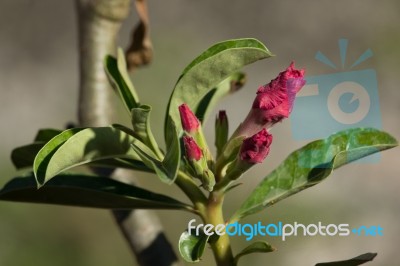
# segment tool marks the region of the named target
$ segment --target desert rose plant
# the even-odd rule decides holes
[[[203,127],[217,101],[244,85],[244,74],[240,72],[241,68],[256,61],[270,57],[271,53],[263,44],[254,39],[236,39],[215,44],[196,58],[184,69],[175,86],[166,109],[164,130],[166,149],[162,149],[153,135],[149,120],[152,108],[140,102],[137,93],[128,76],[123,51],[119,50],[117,57],[108,56],[105,60],[105,70],[114,89],[121,97],[123,103],[131,116],[132,125],[128,127],[115,124],[107,127],[85,128],[74,128],[63,131],[46,129],[39,131],[33,143],[16,149],[12,153],[13,164],[18,168],[32,167],[34,173],[12,179],[0,192],[0,199],[6,200],[114,209],[133,209],[137,208],[181,210],[189,212],[211,226],[195,231],[184,228],[178,244],[181,257],[187,262],[199,262],[207,245],[211,247],[217,265],[236,265],[241,257],[256,252],[271,252],[275,250],[269,243],[258,241],[252,243],[237,254],[233,254],[230,243],[229,234],[223,232],[221,225],[234,224],[249,215],[259,212],[283,199],[321,182],[335,169],[360,158],[397,146],[397,141],[387,133],[371,128],[355,128],[335,133],[325,139],[314,141],[290,154],[280,165],[262,180],[239,206],[230,218],[225,216],[223,205],[225,195],[235,190],[239,179],[254,165],[268,161],[268,154],[272,153],[271,144],[274,138],[268,129],[290,116],[297,94],[305,84],[305,71],[292,63],[267,84],[259,87],[247,116],[229,137],[228,114],[223,110],[218,113],[215,123],[215,138],[216,154],[212,153],[203,132]],[[164,183],[177,185],[188,198],[188,202],[182,202],[170,197],[100,176],[69,173],[69,169],[84,164],[97,169],[108,168],[123,168],[154,173]],[[362,263],[370,259],[363,256]]]

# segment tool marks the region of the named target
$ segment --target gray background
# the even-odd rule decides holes
[[[258,85],[266,83],[293,60],[311,76],[336,72],[313,59],[319,49],[336,63],[340,63],[337,40],[341,38],[349,38],[348,62],[352,62],[369,47],[375,55],[356,69],[373,68],[377,71],[383,128],[400,139],[399,92],[400,2],[395,0],[379,1],[368,0],[272,1],[214,1],[172,0],[149,2],[155,57],[153,64],[135,73],[133,80],[143,102],[154,106],[153,123],[158,138],[162,139],[161,128],[167,101],[174,84],[182,69],[197,55],[215,42],[238,37],[254,37],[264,42],[276,57],[255,64],[245,69],[248,74],[248,81],[245,88],[222,102],[219,109],[226,109],[233,129],[246,116]],[[0,4],[0,157],[1,185],[17,174],[9,159],[10,152],[16,146],[29,143],[39,128],[47,127],[62,128],[67,121],[76,121],[78,76],[76,16],[73,1],[56,1],[2,0]],[[313,265],[317,262],[348,258],[370,251],[379,253],[373,265],[397,265],[399,260],[398,245],[400,241],[399,220],[399,149],[384,152],[381,161],[375,164],[354,164],[338,170],[328,180],[261,213],[247,218],[244,222],[299,222],[307,224],[320,221],[326,223],[348,223],[355,226],[366,225],[381,225],[384,229],[384,237],[293,237],[284,242],[276,238],[262,238],[277,247],[279,251],[265,255],[252,255],[242,260],[243,265]],[[109,213],[105,211],[88,209],[0,202],[0,264],[9,266],[38,265],[71,265],[84,266],[132,265],[133,260]],[[227,197],[228,213],[232,212],[263,176],[276,166],[294,149],[306,143],[292,140],[290,120],[273,127],[272,132],[275,136],[270,155],[265,163],[254,168],[242,180],[246,183]],[[192,217],[188,214],[161,211],[160,214],[171,242],[176,246],[180,234]],[[155,176],[143,175],[141,179],[145,186],[162,193],[184,196],[174,188],[159,184]],[[136,20],[136,15],[134,11],[120,33],[120,44],[126,47],[130,31]],[[234,251],[238,251],[246,245],[244,238],[233,238]],[[211,251],[206,251],[203,265],[212,264]],[[212,122],[206,126],[208,139],[213,140]],[[119,122],[128,122],[127,116],[121,112]]]

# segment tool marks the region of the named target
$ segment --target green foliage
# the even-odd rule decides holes
[[[112,86],[120,96],[129,113],[133,108],[139,107],[139,98],[129,77],[128,71],[127,71],[125,58],[123,50],[119,47],[117,55],[117,59],[111,56],[107,56],[104,63],[107,76]]]
[[[246,216],[257,212],[281,200],[312,186],[316,185],[330,175],[333,170],[353,161],[377,152],[392,148],[398,145],[397,141],[391,136],[384,132],[369,128],[363,129],[357,128],[342,131],[332,135],[328,138],[312,142],[289,155],[287,159],[270,174],[266,176],[263,180],[254,190],[232,217],[230,221],[236,221]]]
[[[191,62],[184,70],[178,80],[169,100],[164,126],[166,151],[161,150],[150,127],[150,106],[141,104],[127,71],[123,51],[119,48],[117,58],[106,56],[104,64],[110,82],[131,115],[132,128],[121,125],[93,128],[75,128],[63,131],[48,129],[39,131],[33,143],[15,149],[10,156],[17,169],[33,166],[33,175],[13,179],[0,190],[0,200],[42,203],[112,209],[130,209],[141,208],[186,210],[200,216],[205,224],[225,224],[223,209],[224,196],[239,184],[228,178],[234,171],[233,162],[237,162],[239,150],[243,144],[244,136],[235,136],[227,141],[227,127],[217,142],[218,154],[214,160],[203,137],[195,139],[200,147],[205,177],[208,182],[204,184],[208,198],[200,188],[185,155],[184,149],[181,145],[182,128],[178,108],[185,102],[204,124],[212,109],[221,98],[239,89],[245,83],[245,75],[239,71],[246,65],[273,56],[260,41],[253,39],[236,39],[215,44]],[[371,154],[398,146],[397,141],[387,133],[371,128],[359,128],[342,131],[322,140],[315,141],[294,152],[279,166],[264,178],[230,219],[230,223],[260,211],[273,204],[320,182],[329,176],[334,169]],[[178,185],[191,201],[192,205],[131,185],[121,183],[104,177],[75,174],[65,174],[66,170],[81,165],[114,168],[120,167],[154,173],[165,183]],[[184,232],[179,239],[179,251],[187,262],[199,262],[207,244],[210,243],[219,265],[234,265],[243,256],[257,252],[270,253],[275,249],[266,242],[254,242],[233,257],[227,235],[216,237],[203,234],[197,235]],[[374,258],[365,255],[346,261],[316,265],[359,265]],[[241,165],[244,170],[252,165]]]
[[[198,106],[196,109],[196,115],[202,123],[205,123],[211,112],[213,107],[216,106],[219,101],[224,97],[239,90],[244,84],[246,80],[246,76],[243,72],[238,72],[233,74],[221,82],[214,88],[207,93],[201,100],[198,104]]]
[[[182,129],[180,125],[180,118],[178,110],[178,106],[185,102],[196,114],[202,99],[211,91],[215,88],[224,88],[224,86],[218,86],[218,84],[231,75],[235,73],[244,66],[265,58],[272,56],[268,49],[260,42],[254,39],[237,39],[218,43],[209,48],[189,64],[184,70],[177,82],[168,104],[165,126],[166,131],[165,134],[167,140],[169,135],[168,126],[169,123],[174,122],[177,128],[179,134]],[[207,114],[207,108],[204,104],[200,106],[202,113]],[[210,104],[212,101],[208,101]]]
[[[151,152],[147,146],[138,140],[133,142],[132,145],[133,150],[137,153],[145,165],[156,173],[160,180],[168,184],[172,184],[176,178],[178,173],[180,157],[179,141],[174,134],[170,136],[176,139],[171,141],[171,146],[163,160],[163,161],[158,160],[155,154]]]
[[[263,241],[258,241],[251,244],[245,248],[234,257],[236,265],[238,261],[242,256],[248,255],[254,253],[267,253],[275,251],[276,249],[269,244]]]
[[[356,257],[349,260],[332,262],[323,263],[319,263],[314,266],[355,266],[360,265],[373,260],[376,257],[377,253],[366,253]]]
[[[163,155],[154,137],[150,127],[150,118],[151,106],[146,105],[142,105],[142,106],[132,109],[131,112],[133,131],[143,143],[151,149],[156,154],[159,159],[162,159]]]
[[[178,209],[190,211],[191,207],[183,203],[163,195],[154,193],[132,185],[128,185],[108,178],[83,175],[65,174],[61,174],[52,178],[44,187],[39,190],[37,188],[34,176],[20,177],[15,178],[6,184],[0,192],[0,200],[64,205],[95,208],[114,209]]]
[[[46,182],[56,175],[70,168],[98,160],[120,158],[140,161],[140,157],[131,149],[131,144],[136,138],[116,128],[110,127],[101,127],[99,128],[75,129],[67,130],[53,138],[40,150],[35,159],[33,167],[38,186],[42,186]]]
[[[210,236],[204,234],[200,234],[199,236],[192,234],[187,231],[186,231],[181,234],[178,245],[180,254],[181,254],[183,259],[188,262],[199,262],[204,252],[206,245],[209,240]]]

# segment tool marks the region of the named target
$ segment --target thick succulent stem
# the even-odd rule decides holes
[[[217,266],[234,266],[235,264],[233,255],[230,243],[229,234],[224,234],[219,237],[215,242],[210,243],[215,259]],[[223,206],[224,194],[217,192],[211,192],[209,199],[207,209],[206,223],[212,224],[215,226],[219,224],[225,224],[222,206]]]
[[[132,0],[76,0],[76,4],[78,16],[79,34],[80,69],[79,108],[78,114],[80,126],[89,126],[93,127],[106,126],[113,122],[113,94],[104,71],[103,60],[107,54],[115,54],[117,36],[122,23],[128,16]],[[131,211],[113,211],[117,223],[141,266],[152,265],[178,265],[177,258],[170,244],[163,233],[161,224],[154,212],[146,210],[135,210]],[[137,183],[131,172],[123,170],[117,170],[112,177],[123,182],[132,184]]]

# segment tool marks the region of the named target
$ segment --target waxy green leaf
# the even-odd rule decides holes
[[[152,151],[145,144],[138,140],[137,140],[132,143],[132,147],[144,163],[157,174],[161,181],[168,184],[172,184],[175,180],[177,176],[180,164],[180,158],[179,139],[172,139],[170,148],[167,152],[163,160],[161,162]],[[172,138],[176,138],[178,134],[171,134],[170,137]],[[171,125],[171,130],[175,130],[172,123]]]
[[[209,116],[214,106],[224,97],[239,90],[244,84],[246,79],[246,75],[242,72],[238,72],[233,74],[221,82],[214,88],[207,93],[199,103],[196,109],[194,110],[196,115],[203,124],[205,123]]]
[[[97,160],[107,159],[122,158],[136,160],[140,160],[140,158],[131,148],[131,144],[136,138],[118,129],[111,127],[101,127],[97,128],[77,129],[71,129],[63,132],[52,139],[40,150],[35,159],[34,164],[34,171],[37,181],[39,187],[56,175],[70,168],[80,165],[90,163]]]
[[[53,138],[54,137],[62,132],[62,130],[54,129],[40,129],[35,137],[34,142],[46,142]]]
[[[187,230],[181,234],[178,245],[179,251],[183,259],[188,262],[199,262],[201,257],[203,254],[207,243],[210,237],[211,236],[209,236],[205,234],[200,234],[199,236],[190,234]]]
[[[133,108],[131,111],[133,130],[137,135],[141,141],[145,144],[156,154],[159,159],[163,159],[163,155],[159,148],[159,147],[154,137],[150,127],[150,115],[151,107],[147,105],[142,105],[137,108]]]
[[[15,178],[8,182],[0,191],[0,200],[9,201],[39,203],[64,205],[84,207],[111,209],[179,209],[191,211],[192,207],[167,196],[151,192],[141,188],[126,184],[104,177],[99,177],[84,175],[60,174],[51,179],[44,187],[38,190],[36,184],[34,176],[22,177]]]
[[[28,167],[32,167],[33,165],[34,159],[36,155],[45,144],[45,142],[34,142],[34,143],[19,147],[15,148],[12,152],[11,155],[11,159],[14,165],[17,169],[27,168]]]
[[[377,253],[366,253],[356,257],[349,260],[332,262],[323,263],[319,263],[314,266],[356,266],[361,265],[365,263],[373,260],[377,255]]]
[[[11,159],[14,165],[18,169],[26,168],[33,166],[34,159],[36,155],[43,146],[51,139],[62,132],[61,130],[53,129],[40,129],[36,135],[33,143],[18,147],[13,150],[11,154]]]
[[[377,152],[392,148],[398,145],[397,141],[387,133],[371,128],[356,128],[342,131],[332,135],[328,138],[312,142],[289,155],[288,158],[263,180],[255,189],[231,218],[231,222],[236,221],[244,217],[257,212],[277,202],[303,190],[317,184],[322,181],[331,174],[333,170],[346,164],[361,158]]]
[[[14,165],[17,169],[28,168],[33,168],[34,160],[37,154],[47,142],[36,142],[34,143],[23,146],[17,148],[12,151],[11,158]],[[99,167],[114,168],[123,168],[148,172],[155,172],[152,170],[145,166],[141,161],[130,159],[115,158],[106,159],[98,160],[88,163],[89,166]]]
[[[236,265],[238,261],[242,256],[243,256],[254,253],[268,253],[277,250],[268,243],[263,241],[258,241],[251,244],[245,248],[235,256],[234,260],[235,262]]]
[[[178,108],[182,103],[186,103],[192,110],[196,110],[201,100],[214,88],[222,81],[238,71],[244,66],[259,60],[273,56],[262,43],[255,39],[247,39],[239,39],[226,41],[215,44],[204,52],[189,64],[185,69],[176,84],[173,92],[169,101],[165,125],[165,134],[167,143],[167,147],[169,147],[168,139],[170,134],[168,124],[174,122],[177,128],[178,135],[182,130],[180,123],[180,118]]]
[[[134,108],[139,107],[139,99],[134,87],[131,81],[128,73],[127,68],[125,57],[123,50],[119,47],[116,59],[110,55],[106,56],[104,64],[107,76],[112,86],[116,91],[119,95],[123,102],[129,113]]]

